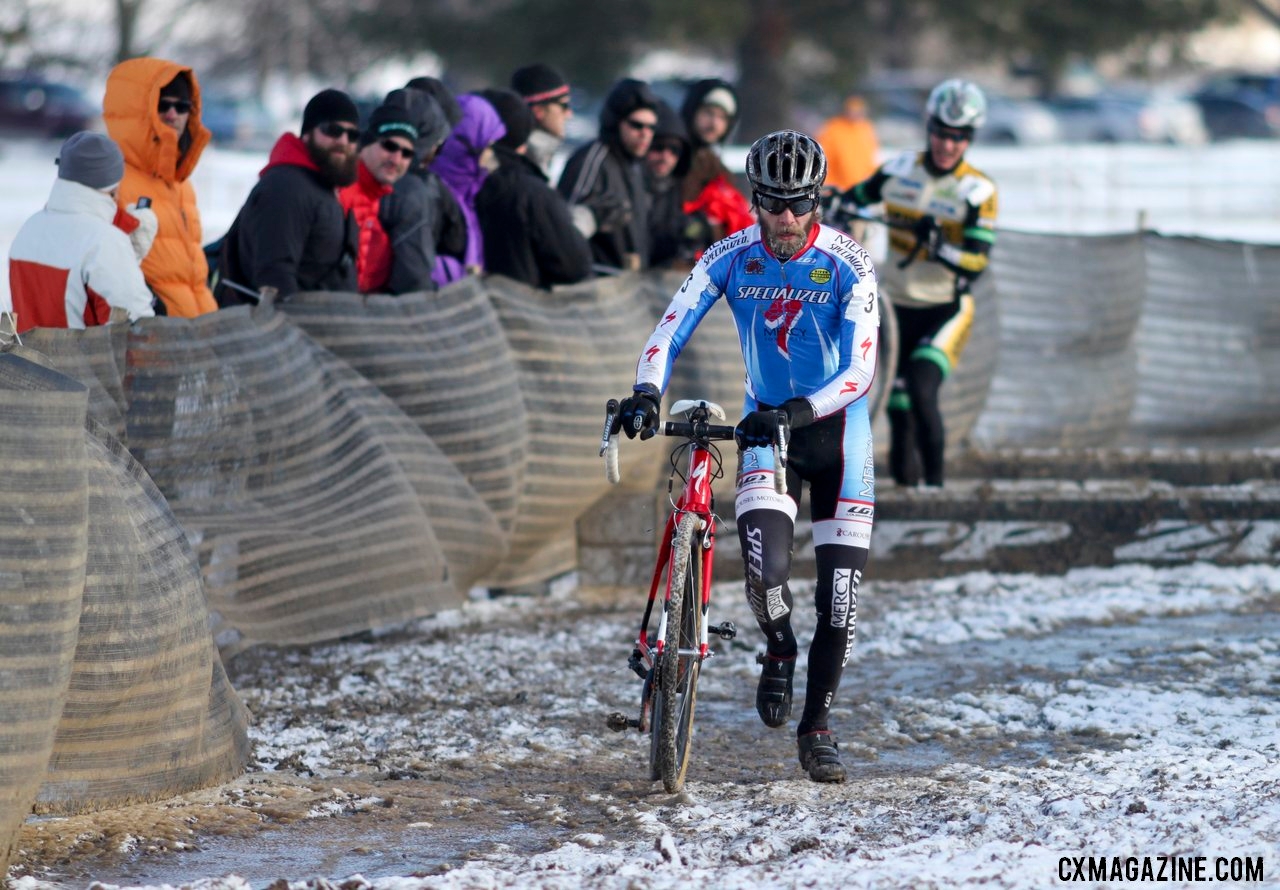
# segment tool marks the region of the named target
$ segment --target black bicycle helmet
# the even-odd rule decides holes
[[[788,198],[817,193],[825,180],[827,164],[824,152],[817,142],[805,134],[792,130],[780,130],[760,138],[751,147],[747,157],[746,172],[748,181],[755,192],[783,198]]]

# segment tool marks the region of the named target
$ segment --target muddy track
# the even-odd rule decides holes
[[[833,717],[852,776],[845,786],[817,786],[805,780],[796,763],[792,729],[767,730],[753,711],[755,634],[743,604],[725,601],[719,614],[737,621],[741,636],[705,668],[699,692],[698,727],[688,790],[672,797],[647,780],[647,739],[634,732],[611,734],[603,721],[609,710],[634,711],[640,686],[625,664],[639,609],[582,592],[562,601],[514,601],[470,621],[433,623],[304,650],[252,649],[229,664],[230,676],[254,715],[255,761],[245,776],[226,786],[151,804],[74,817],[29,820],[10,877],[30,875],[61,885],[170,883],[233,872],[260,886],[278,878],[440,874],[477,860],[510,862],[570,845],[591,848],[647,846],[671,834],[693,844],[699,833],[686,814],[704,807],[730,806],[759,814],[756,845],[724,854],[737,863],[823,847],[801,815],[829,811],[836,825],[855,817],[868,844],[886,846],[967,820],[989,791],[960,767],[973,766],[975,774],[1015,773],[1121,750],[1132,741],[1127,734],[1057,728],[1034,701],[1071,686],[1084,663],[1102,663],[1100,682],[1230,686],[1221,663],[1179,656],[1160,641],[1203,636],[1265,637],[1276,632],[1275,602],[1261,600],[1236,611],[1085,623],[1034,634],[926,646],[922,653],[864,654],[852,663]],[[1020,696],[1029,702],[1028,718],[956,728],[975,694]],[[858,617],[871,634],[888,604],[869,597]]]

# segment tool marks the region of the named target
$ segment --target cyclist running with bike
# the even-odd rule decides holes
[[[735,318],[746,368],[746,404],[735,434],[740,449],[735,508],[746,573],[746,596],[767,643],[755,703],[762,720],[772,728],[788,723],[798,646],[791,619],[793,599],[788,583],[801,480],[808,481],[818,577],[815,592],[817,624],[810,649],[805,705],[797,727],[800,764],[815,782],[842,782],[846,777],[828,715],[854,642],[857,590],[867,559],[875,502],[871,432],[866,400],[876,369],[879,317],[875,272],[864,250],[848,236],[821,223],[820,193],[827,162],[820,146],[806,134],[784,129],[757,140],[749,150],[746,169],[759,222],[710,246],[676,294],[640,355],[633,394],[621,403],[618,424],[628,437],[651,438],[658,424],[660,403],[676,358],[713,304],[724,296]],[[793,430],[786,469],[789,495],[779,495],[774,488],[774,449],[780,428]]]
[[[927,150],[906,152],[885,163],[875,173],[839,196],[843,204],[860,207],[883,202],[889,230],[890,261],[882,274],[898,323],[900,352],[887,410],[890,424],[890,471],[898,486],[943,486],[945,431],[939,407],[939,391],[944,380],[951,374],[969,337],[974,311],[971,284],[986,268],[995,237],[997,194],[992,180],[965,161],[964,154],[986,115],[986,99],[976,84],[952,78],[934,88],[926,104]]]

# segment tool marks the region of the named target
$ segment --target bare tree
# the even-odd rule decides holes
[[[116,63],[133,57],[137,54],[135,48],[139,19],[144,6],[145,0],[116,0],[117,48],[115,58]]]

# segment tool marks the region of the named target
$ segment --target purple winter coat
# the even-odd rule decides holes
[[[466,274],[465,265],[474,265],[483,268],[484,263],[481,231],[475,211],[475,197],[489,172],[478,164],[482,151],[505,135],[506,129],[493,106],[479,96],[467,94],[457,97],[463,116],[442,146],[431,168],[444,182],[456,199],[465,219],[468,241],[463,263],[444,255],[438,256],[432,277],[440,286],[458,280]]]

